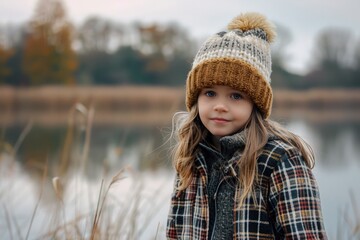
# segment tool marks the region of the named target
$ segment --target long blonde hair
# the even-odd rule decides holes
[[[239,197],[239,205],[240,207],[249,193],[253,193],[253,187],[257,180],[257,159],[268,140],[269,135],[275,135],[286,143],[292,145],[300,151],[307,165],[312,169],[314,165],[314,154],[310,146],[302,139],[297,135],[289,131],[276,122],[269,120],[265,120],[259,110],[254,106],[251,116],[245,127],[247,131],[245,147],[241,158],[238,162],[239,172],[238,177],[241,189]],[[207,135],[208,131],[202,124],[199,117],[197,104],[195,104],[189,112],[185,112],[177,113],[174,117],[176,121],[173,124],[173,132],[177,138],[177,142],[173,153],[174,166],[180,178],[180,183],[178,187],[179,192],[185,190],[190,184],[193,178],[194,170],[194,165],[198,143]]]

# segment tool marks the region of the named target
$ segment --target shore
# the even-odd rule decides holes
[[[45,86],[47,87],[24,88],[0,87],[0,124],[7,125],[16,123],[23,124],[31,119],[44,124],[57,125],[67,122],[68,116],[73,110],[84,111],[91,109],[95,111],[94,124],[102,125],[111,124],[118,124],[125,125],[129,124],[142,125],[165,125],[171,123],[172,115],[177,111],[184,110],[184,88],[119,86],[103,87],[65,87]],[[360,122],[360,89],[349,90],[339,89],[315,89],[306,91],[274,90],[273,110],[272,117],[278,119],[299,118],[315,122],[330,121],[341,121]]]

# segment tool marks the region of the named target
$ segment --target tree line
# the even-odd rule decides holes
[[[0,26],[0,84],[16,86],[39,86],[48,84],[63,85],[113,85],[130,84],[179,86],[183,85],[200,41],[191,38],[187,31],[176,23],[160,24],[144,24],[140,22],[124,24],[98,17],[90,17],[78,26],[74,26],[68,19],[63,5],[60,0],[39,0],[36,6],[33,17],[26,24],[16,25]],[[327,29],[318,34],[309,73],[304,76],[294,74],[286,70],[285,63],[288,59],[284,52],[284,48],[291,40],[290,33],[284,28],[279,26],[278,31],[279,35],[277,45],[273,47],[273,62],[272,85],[277,88],[304,89],[316,87],[323,88],[347,88],[360,87],[359,75],[360,71],[360,40],[351,35],[350,31],[343,29]]]

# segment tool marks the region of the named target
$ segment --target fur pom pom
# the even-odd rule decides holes
[[[247,31],[252,29],[259,28],[265,31],[267,36],[268,42],[271,43],[275,40],[276,36],[275,26],[270,22],[266,19],[266,17],[261,14],[257,13],[244,13],[234,18],[228,25],[228,30],[234,30],[238,29],[240,30]]]

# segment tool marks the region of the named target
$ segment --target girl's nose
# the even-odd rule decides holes
[[[220,112],[225,112],[229,110],[227,108],[226,105],[221,102],[217,103],[214,105],[214,110]]]

